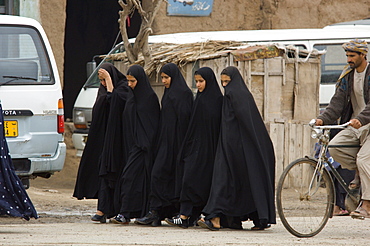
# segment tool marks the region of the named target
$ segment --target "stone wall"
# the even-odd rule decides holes
[[[59,73],[60,80],[63,87],[63,81],[64,59],[64,41],[65,31],[66,9],[66,0],[39,0],[40,10],[40,21],[47,35],[53,50]]]
[[[153,30],[153,34],[160,34],[178,32],[209,31],[222,30],[263,29],[320,28],[333,23],[366,18],[370,16],[370,0],[360,0],[350,3],[346,0],[313,0],[309,1],[305,0],[214,0],[213,11],[209,17],[170,17],[166,15],[167,4],[174,0],[168,0],[168,3],[163,3],[154,22]],[[66,10],[66,6],[67,0],[40,0],[40,13],[41,22],[49,38],[57,63],[61,80],[63,83],[64,50],[64,41]]]
[[[346,0],[313,0],[309,1],[305,0],[214,0],[212,14],[208,17],[170,17],[166,15],[167,4],[173,3],[173,0],[168,0],[168,3],[163,3],[155,21],[153,30],[155,34],[160,34],[178,32],[211,31],[219,30],[278,29],[307,28],[320,28],[333,23],[355,20],[370,17],[370,0],[364,0],[354,1],[350,3]]]

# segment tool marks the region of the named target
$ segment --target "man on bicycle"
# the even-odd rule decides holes
[[[370,218],[370,126],[370,68],[367,59],[368,47],[365,40],[356,39],[342,45],[346,53],[348,66],[346,66],[338,80],[336,91],[325,111],[316,119],[316,125],[332,124],[340,118],[340,122],[343,123],[350,121],[349,127],[338,133],[330,142],[331,145],[356,145],[361,147],[344,148],[346,147],[330,148],[330,155],[345,168],[352,170],[357,169],[361,180],[362,196],[362,201],[356,210],[351,213],[352,218],[362,219],[366,218]]]

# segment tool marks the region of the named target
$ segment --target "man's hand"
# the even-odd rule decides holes
[[[323,121],[320,119],[316,119],[315,125],[318,126],[322,126],[323,125]]]
[[[362,126],[361,122],[357,119],[351,119],[350,122],[350,126],[351,126],[356,129],[358,129]]]

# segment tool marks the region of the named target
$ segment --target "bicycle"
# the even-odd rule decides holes
[[[326,155],[326,153],[329,147],[361,147],[351,145],[329,146],[329,135],[331,129],[345,129],[349,124],[349,122],[341,125],[315,126],[315,118],[308,123],[312,129],[311,137],[318,139],[321,149],[318,158],[307,156],[296,160],[290,163],[284,170],[278,182],[276,193],[276,203],[279,216],[285,228],[293,235],[299,237],[311,237],[317,235],[325,226],[328,221],[332,216],[335,203],[335,196],[334,183],[330,173],[335,177],[347,193],[346,205],[355,211],[360,199],[359,189],[355,190],[350,189],[343,179],[333,166]]]

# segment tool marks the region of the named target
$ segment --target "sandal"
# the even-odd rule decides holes
[[[267,224],[266,227],[253,226],[251,229],[252,230],[263,230],[267,229],[271,227],[271,224]]]
[[[364,220],[366,218],[370,218],[370,214],[363,208],[362,207],[362,202],[361,202],[358,208],[354,211],[350,213],[350,214],[353,219],[357,219]]]
[[[360,181],[359,179],[355,179],[353,180],[349,183],[349,187],[348,188],[352,190],[357,189],[359,189],[361,186]]]
[[[360,177],[358,171],[357,169],[353,180],[349,183],[349,187],[348,188],[352,190],[355,189],[359,189],[361,185]]]
[[[203,228],[208,229],[213,231],[217,231],[222,228],[214,227],[212,222],[209,220],[198,220],[198,222],[197,222],[199,226],[201,226]]]
[[[337,213],[334,213],[333,216],[348,216],[350,214],[347,210],[343,209],[339,209],[341,210]]]

